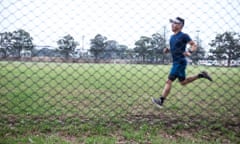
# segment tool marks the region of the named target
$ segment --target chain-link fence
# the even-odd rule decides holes
[[[217,119],[239,122],[240,115],[240,82],[240,46],[239,25],[240,13],[239,9],[240,5],[239,0],[203,1],[194,0],[189,2],[177,1],[110,1],[106,0],[100,1],[91,0],[87,1],[44,1],[36,0],[32,1],[2,0],[0,4],[1,21],[0,26],[1,32],[0,65],[1,69],[0,76],[0,109],[1,117],[11,116],[22,117],[30,116],[35,117],[47,117],[51,116],[70,117],[74,116],[86,118],[103,118],[107,119],[134,116],[179,117],[183,118],[198,117],[216,120]],[[195,75],[206,70],[212,78],[213,82],[203,79],[199,79],[186,86],[181,86],[177,81],[172,84],[171,92],[165,102],[163,110],[156,109],[151,101],[151,97],[157,98],[161,96],[165,84],[168,78],[172,60],[171,55],[163,53],[163,49],[169,46],[169,39],[172,34],[171,25],[168,19],[179,16],[185,19],[185,25],[182,31],[187,33],[198,44],[198,50],[188,58],[187,76]]]

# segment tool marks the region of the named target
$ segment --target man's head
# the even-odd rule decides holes
[[[185,22],[184,19],[180,18],[181,17],[177,17],[174,19],[170,19],[170,23],[172,23],[172,31],[175,33],[181,31],[181,30],[183,27]]]

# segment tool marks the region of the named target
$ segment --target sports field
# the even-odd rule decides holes
[[[26,129],[17,127],[26,124],[23,122],[34,123],[27,126],[46,137],[41,125],[50,129],[50,135],[54,129],[53,135],[58,134],[57,129],[66,137],[71,136],[75,138],[79,135],[71,131],[81,124],[85,122],[86,132],[92,133],[92,126],[89,122],[99,129],[100,133],[104,133],[103,135],[95,131],[96,135],[102,137],[110,134],[101,130],[102,129],[112,132],[119,128],[124,132],[126,128],[134,129],[133,122],[137,125],[146,125],[148,132],[157,136],[162,134],[156,133],[157,130],[166,130],[168,135],[172,127],[173,133],[178,132],[178,128],[185,130],[185,127],[198,131],[198,127],[207,127],[213,123],[218,123],[217,128],[223,129],[223,139],[227,137],[228,141],[235,141],[239,140],[239,134],[234,132],[240,128],[237,125],[236,129],[225,126],[228,122],[233,125],[239,124],[240,97],[239,92],[240,82],[240,68],[213,67],[197,66],[188,66],[187,74],[192,75],[204,70],[208,71],[213,78],[214,82],[201,79],[184,87],[175,81],[173,88],[164,106],[164,109],[159,110],[152,105],[150,97],[159,97],[167,77],[170,65],[134,65],[112,64],[88,64],[66,63],[6,62],[0,62],[1,71],[0,74],[0,101],[1,105],[0,112],[2,129],[1,132],[1,137],[9,141],[14,136],[16,131],[25,131]],[[130,136],[130,140],[120,132],[116,136],[121,137],[131,144],[131,140],[143,143],[145,142],[140,137],[146,135],[144,130],[144,134],[137,138]],[[113,138],[106,143],[117,143],[119,140],[109,136],[107,139]],[[20,124],[11,130],[10,122]],[[18,136],[31,143],[31,139],[16,134]],[[87,135],[83,134],[86,139],[78,140],[86,144]],[[62,126],[66,131],[62,129],[58,125],[63,123],[67,125]],[[159,125],[156,130],[152,125],[156,123]],[[155,143],[150,137],[147,141],[150,143]],[[120,126],[118,125],[126,121],[131,122]],[[106,123],[110,123],[111,128],[105,126]],[[196,137],[192,136],[189,141],[190,142]],[[141,132],[141,129],[132,132]],[[225,132],[231,134],[225,136]],[[166,128],[169,124],[170,129]],[[58,135],[54,138],[59,139]],[[37,136],[33,135],[34,139]]]

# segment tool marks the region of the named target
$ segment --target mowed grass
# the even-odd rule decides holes
[[[169,72],[170,66],[156,65],[132,65],[98,64],[80,64],[58,63],[31,63],[9,62],[1,62],[0,85],[1,104],[2,106],[1,111],[3,114],[32,115],[80,115],[88,117],[97,116],[110,117],[118,115],[151,113],[156,111],[152,108],[151,98],[160,96]],[[207,67],[195,66],[189,66],[187,70],[187,74],[192,75],[196,74],[203,70],[208,71],[212,76],[215,82],[209,82],[208,80],[202,79],[183,87],[176,81],[173,85],[172,90],[166,102],[166,110],[178,111],[178,113],[186,113],[190,114],[210,112],[210,115],[214,114],[219,115],[230,113],[234,114],[239,112],[239,94],[240,68],[234,68]]]
[[[164,75],[157,72],[159,69],[153,67],[141,66],[124,65],[86,64],[79,64],[33,63],[17,64],[8,64],[3,67],[1,74],[2,78],[1,83],[2,87],[1,88],[2,101],[6,111],[2,112],[5,113],[39,115],[52,114],[59,115],[68,113],[69,114],[76,113],[84,115],[92,115],[89,111],[93,112],[93,115],[99,115],[99,112],[114,115],[117,113],[123,113],[127,111],[121,111],[121,110],[136,103],[136,102],[141,103],[138,99],[142,99],[153,93],[156,89],[160,89],[160,85],[155,83],[163,83],[157,80],[163,79]]]
[[[214,120],[219,122],[212,128],[221,128],[224,132],[229,133],[228,139],[235,141],[238,140],[233,130],[229,130],[224,127],[226,121],[230,121],[234,123],[239,120],[240,98],[239,92],[240,82],[240,68],[192,66],[188,66],[187,71],[187,75],[194,75],[206,69],[212,76],[215,82],[210,82],[204,79],[197,80],[195,82],[183,87],[176,81],[173,85],[171,93],[166,101],[165,106],[163,110],[156,109],[152,104],[150,98],[153,97],[159,97],[164,86],[170,67],[169,65],[133,65],[111,64],[87,64],[65,63],[0,62],[1,71],[0,74],[0,92],[1,116],[3,120],[7,120],[6,124],[13,119],[20,123],[18,129],[24,135],[25,130],[36,131],[42,135],[38,136],[29,134],[21,139],[23,143],[33,141],[55,143],[81,142],[88,143],[115,143],[121,141],[141,143],[151,142],[152,143],[168,143],[176,141],[176,139],[170,140],[164,138],[170,134],[176,133],[178,129],[185,130],[186,125],[182,124],[196,117],[200,118],[197,122],[200,128],[205,126]],[[15,135],[16,131],[6,128],[5,121],[1,122],[4,128],[0,136]],[[107,123],[102,124],[82,124],[81,119],[93,121],[105,121]],[[127,119],[129,121],[138,121],[138,118],[143,121],[134,125],[122,123]],[[196,140],[192,133],[189,139],[181,139],[182,143],[191,142]],[[28,123],[26,119],[34,123],[47,118],[47,123],[43,122],[36,126]],[[209,134],[209,131],[204,130],[197,133],[201,139],[202,133]],[[110,124],[110,127],[105,125],[109,122],[118,121],[117,124]],[[146,125],[144,130],[135,127],[140,126]],[[49,132],[52,134],[49,138],[44,134]],[[158,123],[158,119],[166,121],[164,123]],[[155,130],[153,123],[159,124]],[[181,123],[173,124],[177,119]],[[169,129],[164,126],[165,124],[170,125]],[[53,120],[52,127],[48,122]],[[187,128],[191,128],[191,124],[187,124]],[[75,138],[83,134],[83,138]],[[74,121],[75,117],[80,120]],[[71,132],[73,130],[77,131],[78,133]],[[64,123],[63,129],[60,125]],[[60,130],[63,134],[56,132]],[[184,137],[190,135],[188,132]],[[67,121],[72,121],[66,125]],[[10,139],[5,138],[11,142],[11,136]],[[110,133],[114,133],[112,137]],[[92,128],[95,127],[100,130]]]

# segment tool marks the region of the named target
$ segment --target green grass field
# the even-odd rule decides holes
[[[0,74],[0,98],[1,128],[0,143],[37,143],[116,143],[120,142],[133,143],[192,143],[195,141],[201,143],[209,143],[234,142],[239,141],[239,121],[240,97],[239,92],[240,82],[240,68],[235,68],[192,66],[188,66],[187,74],[192,75],[204,70],[208,71],[212,75],[214,82],[201,79],[184,87],[177,82],[174,83],[171,93],[166,101],[164,109],[160,110],[155,108],[150,101],[150,97],[159,97],[166,80],[170,66],[166,65],[132,65],[110,64],[76,64],[64,63],[0,62],[1,71]],[[191,133],[195,130],[196,134]]]

